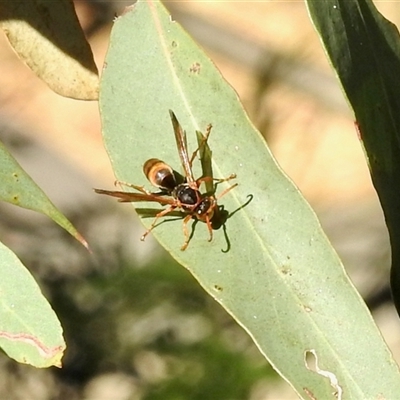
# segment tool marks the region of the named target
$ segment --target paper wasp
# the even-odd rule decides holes
[[[237,183],[229,187],[217,196],[214,195],[216,184],[233,179],[237,176],[233,174],[224,179],[216,179],[212,177],[211,162],[211,152],[209,151],[209,161],[210,167],[203,171],[203,175],[196,180],[193,175],[192,164],[199,151],[203,168],[205,164],[206,149],[209,149],[207,142],[212,126],[208,125],[206,133],[199,142],[199,146],[190,157],[187,148],[186,134],[173,112],[169,109],[179,155],[184,172],[184,176],[181,175],[164,162],[155,158],[149,159],[144,163],[143,170],[146,177],[152,185],[159,188],[159,192],[149,192],[143,186],[117,181],[116,183],[133,188],[138,192],[111,191],[100,189],[94,189],[96,193],[117,197],[120,202],[155,202],[168,207],[155,215],[155,219],[147,231],[142,235],[141,240],[145,239],[155,226],[160,218],[178,209],[187,214],[183,220],[183,228],[185,241],[180,250],[187,249],[190,238],[187,225],[192,218],[205,222],[209,232],[209,242],[213,237],[213,220],[218,213],[217,200],[236,187]],[[208,188],[213,188],[205,193],[200,193],[200,185],[204,182]]]

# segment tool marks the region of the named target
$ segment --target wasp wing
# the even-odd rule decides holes
[[[118,191],[112,191],[100,189],[94,189],[95,192],[99,194],[103,194],[118,198],[118,202],[156,202],[162,205],[172,205],[176,204],[176,200],[174,198],[160,195],[128,192]]]
[[[195,182],[187,149],[187,142],[185,133],[172,110],[169,110],[175,136],[177,146],[179,155],[185,174],[187,182],[191,183]]]
[[[202,177],[210,177],[210,179],[204,181],[207,193],[213,193],[214,191],[213,173],[212,166],[212,152],[209,146],[207,141],[207,137],[200,131],[196,131],[198,145],[202,171]]]

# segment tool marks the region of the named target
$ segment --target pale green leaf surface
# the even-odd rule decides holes
[[[227,220],[226,229],[229,246],[222,229],[214,232],[214,240],[209,244],[206,225],[198,222],[186,252],[179,251],[183,239],[181,221],[168,221],[158,226],[152,233],[175,259],[191,271],[205,289],[246,329],[262,352],[279,372],[294,388],[301,397],[308,398],[311,392],[315,398],[336,399],[334,392],[343,389],[346,398],[371,398],[392,393],[398,383],[377,380],[377,376],[398,377],[398,370],[363,302],[349,281],[337,256],[327,240],[313,212],[294,186],[275,163],[264,141],[248,119],[234,91],[222,78],[214,65],[170,16],[159,2],[142,1],[116,21],[113,29],[101,86],[100,104],[105,142],[118,179],[150,187],[142,171],[142,165],[149,158],[158,157],[180,171],[179,160],[168,112],[171,108],[186,131],[190,150],[196,149],[196,131],[204,132],[207,124],[212,123],[213,128],[209,142],[212,154],[215,177],[225,177],[236,172],[239,185],[219,201],[231,213],[253,198],[248,204]],[[319,368],[334,374],[339,384],[331,384],[329,379],[305,366],[305,356],[315,350]],[[200,161],[195,160],[195,176],[201,176]],[[160,209],[157,205],[147,203],[142,206]],[[221,183],[217,194],[229,185]],[[143,219],[144,224],[148,227],[152,219]]]
[[[36,282],[14,253],[1,243],[0,244],[0,337],[0,346],[8,356],[19,362],[28,364],[38,367],[61,366],[61,360],[65,347],[60,324],[54,312],[42,294]]]
[[[73,236],[88,249],[88,244],[78,231],[74,227],[63,214],[62,215],[45,194],[22,168],[4,146],[1,142],[0,145],[0,200],[2,200],[21,207],[39,212],[48,216]]]
[[[61,95],[84,100],[93,100],[98,98],[98,75],[92,52],[80,25],[71,0],[58,0],[46,1],[2,0],[0,10],[0,26],[5,33],[11,45],[19,56],[52,90]]]

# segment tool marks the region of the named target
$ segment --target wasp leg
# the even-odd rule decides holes
[[[236,178],[236,175],[237,174],[233,173],[226,178],[213,178],[214,181],[218,183],[220,183],[228,181]]]
[[[218,200],[225,195],[230,191],[239,185],[237,184],[239,183],[235,183],[235,184],[229,187],[219,194],[216,198],[216,200]]]
[[[144,241],[148,234],[153,230],[156,225],[156,224],[159,219],[160,218],[172,212],[176,207],[176,205],[170,205],[169,207],[162,211],[157,214],[153,222],[146,232],[141,236],[140,240],[143,241]]]
[[[207,142],[210,134],[211,132],[212,126],[213,125],[209,124],[206,129],[206,132],[203,136],[202,140],[198,147],[193,153],[191,157],[189,163],[191,167],[192,165],[192,164],[197,154],[201,149]]]
[[[196,180],[196,183],[199,187],[202,182],[211,181],[216,182],[217,184],[231,180],[236,178],[236,174],[234,173],[231,174],[231,175],[226,178],[215,178],[207,176],[205,177],[200,177],[200,178]]]
[[[126,186],[137,190],[144,194],[151,195],[152,193],[144,188],[144,186],[140,186],[130,183],[118,180],[117,179],[114,183],[116,187],[117,185]]]
[[[187,247],[189,243],[190,237],[189,232],[187,226],[188,222],[192,219],[192,215],[190,214],[186,216],[183,221],[183,230],[185,238],[185,241],[181,248],[181,251],[184,251]]]
[[[213,239],[213,234],[212,225],[210,219],[207,214],[206,218],[206,222],[209,233],[209,237],[208,241],[211,242]]]

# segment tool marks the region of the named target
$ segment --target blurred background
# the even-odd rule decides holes
[[[13,400],[82,399],[92,400],[169,399],[248,399],[253,400],[297,398],[288,384],[275,374],[244,331],[203,291],[186,270],[178,265],[149,236],[145,243],[138,241],[143,230],[132,208],[94,194],[92,187],[113,188],[114,177],[102,141],[97,102],[72,101],[54,94],[15,56],[4,36],[0,37],[0,139],[56,205],[75,225],[88,241],[93,251],[93,256],[53,222],[40,215],[1,203],[0,239],[14,251],[33,274],[61,320],[68,346],[61,369],[40,370],[9,360],[4,354],[0,355],[0,398]],[[353,117],[310,21],[303,1],[252,2],[186,1],[165,3],[172,15],[202,46],[238,93],[251,119],[264,135],[279,163],[300,189],[316,211],[324,228],[356,286],[366,300],[396,360],[400,361],[400,322],[391,302],[389,287],[390,250],[384,220],[357,135]],[[76,11],[93,50],[99,71],[104,59],[113,18],[129,2],[97,0],[75,2]],[[395,1],[376,4],[384,15],[399,26],[400,9]]]

